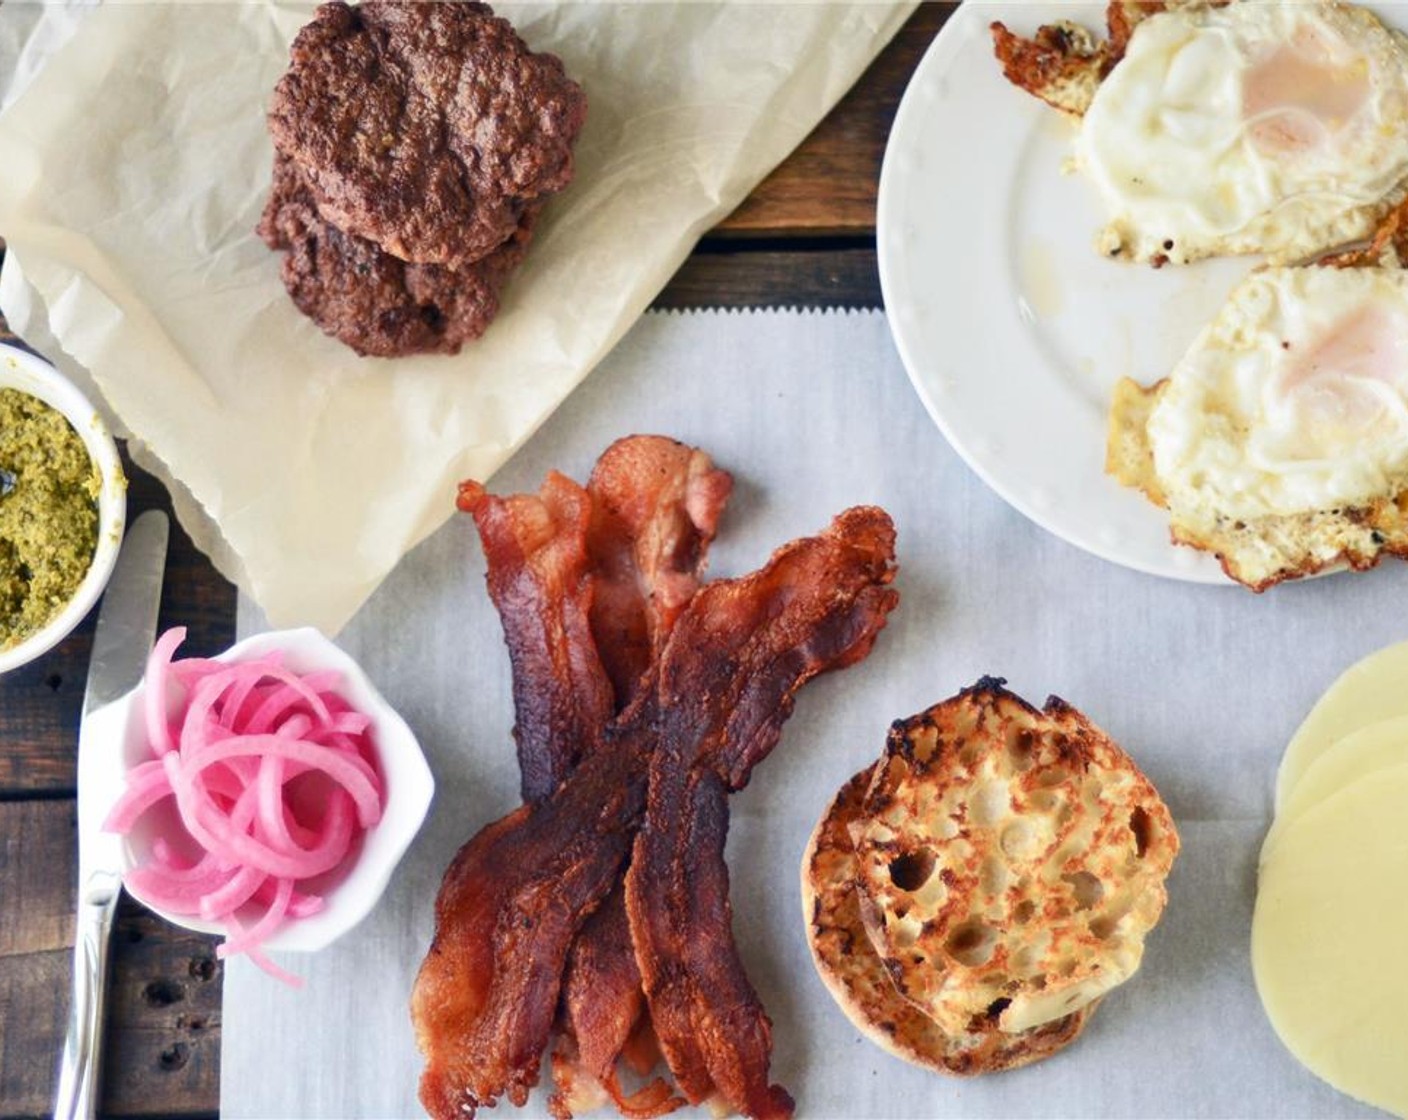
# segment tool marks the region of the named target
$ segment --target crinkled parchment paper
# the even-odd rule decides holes
[[[590,117],[578,143],[578,179],[545,213],[533,250],[506,292],[503,312],[486,337],[454,358],[360,359],[296,312],[279,281],[279,260],[252,233],[265,199],[273,154],[263,120],[267,95],[286,65],[287,45],[312,6],[268,1],[247,4],[108,4],[89,14],[0,118],[0,233],[9,244],[0,299],[15,331],[43,349],[48,338],[91,375],[111,409],[176,485],[178,511],[195,540],[279,625],[312,624],[336,632],[405,553],[449,516],[458,479],[488,476],[525,440],[623,334],[704,233],[805,137],[903,22],[915,4],[498,4],[534,48],[556,51],[588,92]],[[0,29],[16,16],[0,5]]]
[[[97,0],[51,0],[47,3],[39,3],[34,0],[0,0],[4,15],[0,20],[0,109],[5,108],[22,93],[47,60],[75,31],[84,14],[96,4]]]

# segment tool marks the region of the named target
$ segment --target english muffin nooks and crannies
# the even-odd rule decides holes
[[[870,942],[862,920],[852,829],[862,821],[863,803],[874,767],[857,774],[842,788],[813,833],[802,863],[802,894],[809,944],[819,975],[835,1000],[859,1031],[889,1053],[922,1067],[953,1076],[970,1076],[1020,1067],[1050,1056],[1074,1040],[1084,1028],[1098,1001],[1056,1020],[1027,1031],[1012,1033],[1001,1029],[994,1017],[972,1021],[964,1031],[950,1034],[900,994]]]
[[[1107,470],[1120,482],[1136,488],[1169,512],[1174,541],[1214,553],[1230,577],[1258,591],[1282,581],[1343,565],[1358,569],[1373,567],[1384,555],[1408,556],[1408,345],[1408,272],[1400,267],[1405,216],[1395,210],[1369,248],[1308,268],[1263,268],[1246,277],[1168,376],[1146,390],[1128,379],[1117,385],[1110,413]]]
[[[954,697],[892,727],[883,758],[845,786],[819,823],[803,862],[803,896],[813,957],[829,990],[861,1030],[894,1054],[944,1073],[969,1074],[1012,1068],[1051,1055],[1076,1038],[1101,998],[1139,968],[1145,939],[1167,902],[1164,882],[1180,845],[1171,817],[1156,791],[1125,753],[1077,711],[1053,696],[1041,712],[1006,690],[999,679],[985,678]]]
[[[538,212],[574,176],[573,145],[585,119],[586,98],[555,55],[531,52],[512,27],[483,4],[369,0],[354,7],[338,1],[322,5],[292,43],[290,68],[273,92],[268,120],[277,153],[271,194],[258,231],[271,248],[286,252],[281,276],[296,305],[325,331],[364,355],[398,356],[435,351],[452,354],[483,333],[498,312],[500,291],[524,256]]]
[[[1293,262],[1368,236],[1377,222],[1408,193],[1408,54],[1401,39],[1364,8],[1332,2],[1276,4],[1250,1],[1137,4],[1115,0],[1108,12],[1110,39],[1102,43],[1068,24],[1044,28],[1028,41],[996,23],[993,29],[998,57],[1011,81],[1081,119],[1074,162],[1098,189],[1111,220],[1096,240],[1100,252],[1108,256],[1157,264],[1186,262],[1218,255],[1263,254],[1273,263]]]
[[[1139,967],[1145,935],[1159,919],[1166,900],[1164,882],[1179,846],[1170,815],[1151,784],[1118,746],[1069,705],[1054,696],[1040,712],[987,677],[957,696],[894,726],[864,801],[864,821],[853,831],[865,927],[900,992],[948,1031],[963,1031],[976,1019],[995,1016],[1002,1030],[1021,1032],[1079,1010],[1129,977]]]

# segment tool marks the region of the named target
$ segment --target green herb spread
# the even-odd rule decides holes
[[[14,389],[0,389],[0,650],[11,648],[41,629],[72,599],[90,567],[97,543],[100,476],[78,434],[61,413],[31,395]]]

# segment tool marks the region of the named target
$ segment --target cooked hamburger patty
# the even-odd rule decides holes
[[[283,281],[296,306],[327,332],[363,355],[391,357],[430,351],[457,353],[463,343],[481,336],[498,311],[500,289],[526,252],[536,208],[528,209],[509,239],[480,261],[457,269],[434,265],[411,265],[380,250],[376,245],[338,230],[320,217],[311,194],[298,169],[286,157],[276,156],[272,190],[257,232],[272,249],[287,251],[282,268]]]
[[[586,98],[555,55],[531,52],[510,24],[479,3],[370,0],[354,8],[339,1],[322,5],[292,43],[290,68],[274,90],[268,121],[276,148],[299,164],[321,217],[345,232],[364,238],[404,261],[460,267],[485,257],[515,235],[527,211],[546,196],[565,187],[573,175],[572,145],[585,117]]]

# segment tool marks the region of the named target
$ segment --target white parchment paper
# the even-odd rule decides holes
[[[3,305],[17,334],[89,371],[107,403],[176,492],[178,514],[198,544],[281,625],[310,624],[335,632],[409,548],[443,522],[457,478],[490,475],[606,353],[685,258],[699,235],[729,212],[818,122],[903,22],[915,3],[502,3],[530,45],[558,53],[589,94],[589,116],[577,148],[578,179],[547,208],[528,259],[506,291],[502,313],[490,332],[455,358],[361,359],[294,309],[279,279],[279,259],[252,234],[267,193],[272,156],[263,111],[270,91],[287,64],[287,43],[311,14],[311,5],[288,0],[244,3],[111,3],[92,11],[67,38],[67,15],[44,13],[32,42],[59,45],[0,117],[0,235],[8,239]],[[33,8],[0,3],[0,43],[33,24]]]
[[[1336,575],[1266,593],[1172,582],[1118,568],[1072,548],[1018,516],[969,472],[929,422],[899,364],[880,313],[649,314],[494,481],[499,492],[535,489],[549,467],[583,478],[610,440],[629,432],[665,432],[707,448],[738,480],[713,553],[713,575],[738,574],[758,566],[778,543],[818,529],[847,504],[878,502],[892,512],[900,531],[900,606],[865,664],[807,685],[779,746],[733,803],[729,845],[736,937],[775,1026],[775,1074],[809,1117],[1341,1117],[1373,1114],[1314,1079],[1279,1044],[1260,1009],[1249,966],[1249,939],[1257,850],[1270,817],[1274,772],[1285,743],[1314,700],[1341,670],[1368,652],[1407,637],[1408,568],[1395,564],[1364,575]],[[1025,1070],[965,1082],[945,1079],[888,1057],[856,1033],[816,978],[804,939],[797,875],[806,837],[838,785],[879,755],[888,723],[946,697],[988,672],[1037,703],[1053,692],[1076,704],[1131,752],[1168,801],[1184,839],[1164,920],[1150,938],[1142,971],[1105,1001],[1082,1039],[1057,1058]],[[224,988],[222,1116],[237,1118],[417,1116],[418,1060],[407,1015],[409,988],[432,931],[431,908],[443,869],[464,839],[518,803],[508,666],[471,519],[459,516],[408,556],[339,638],[420,735],[439,782],[433,814],[374,915],[340,942],[317,956],[285,958],[309,983],[293,993],[238,960],[228,964]],[[263,626],[246,603],[241,632]],[[541,1092],[522,1115],[545,1115]]]
[[[48,4],[34,0],[9,0],[4,17],[0,21],[0,109],[4,109],[20,95],[47,61],[72,35],[85,14],[96,5],[97,0],[52,0]]]

